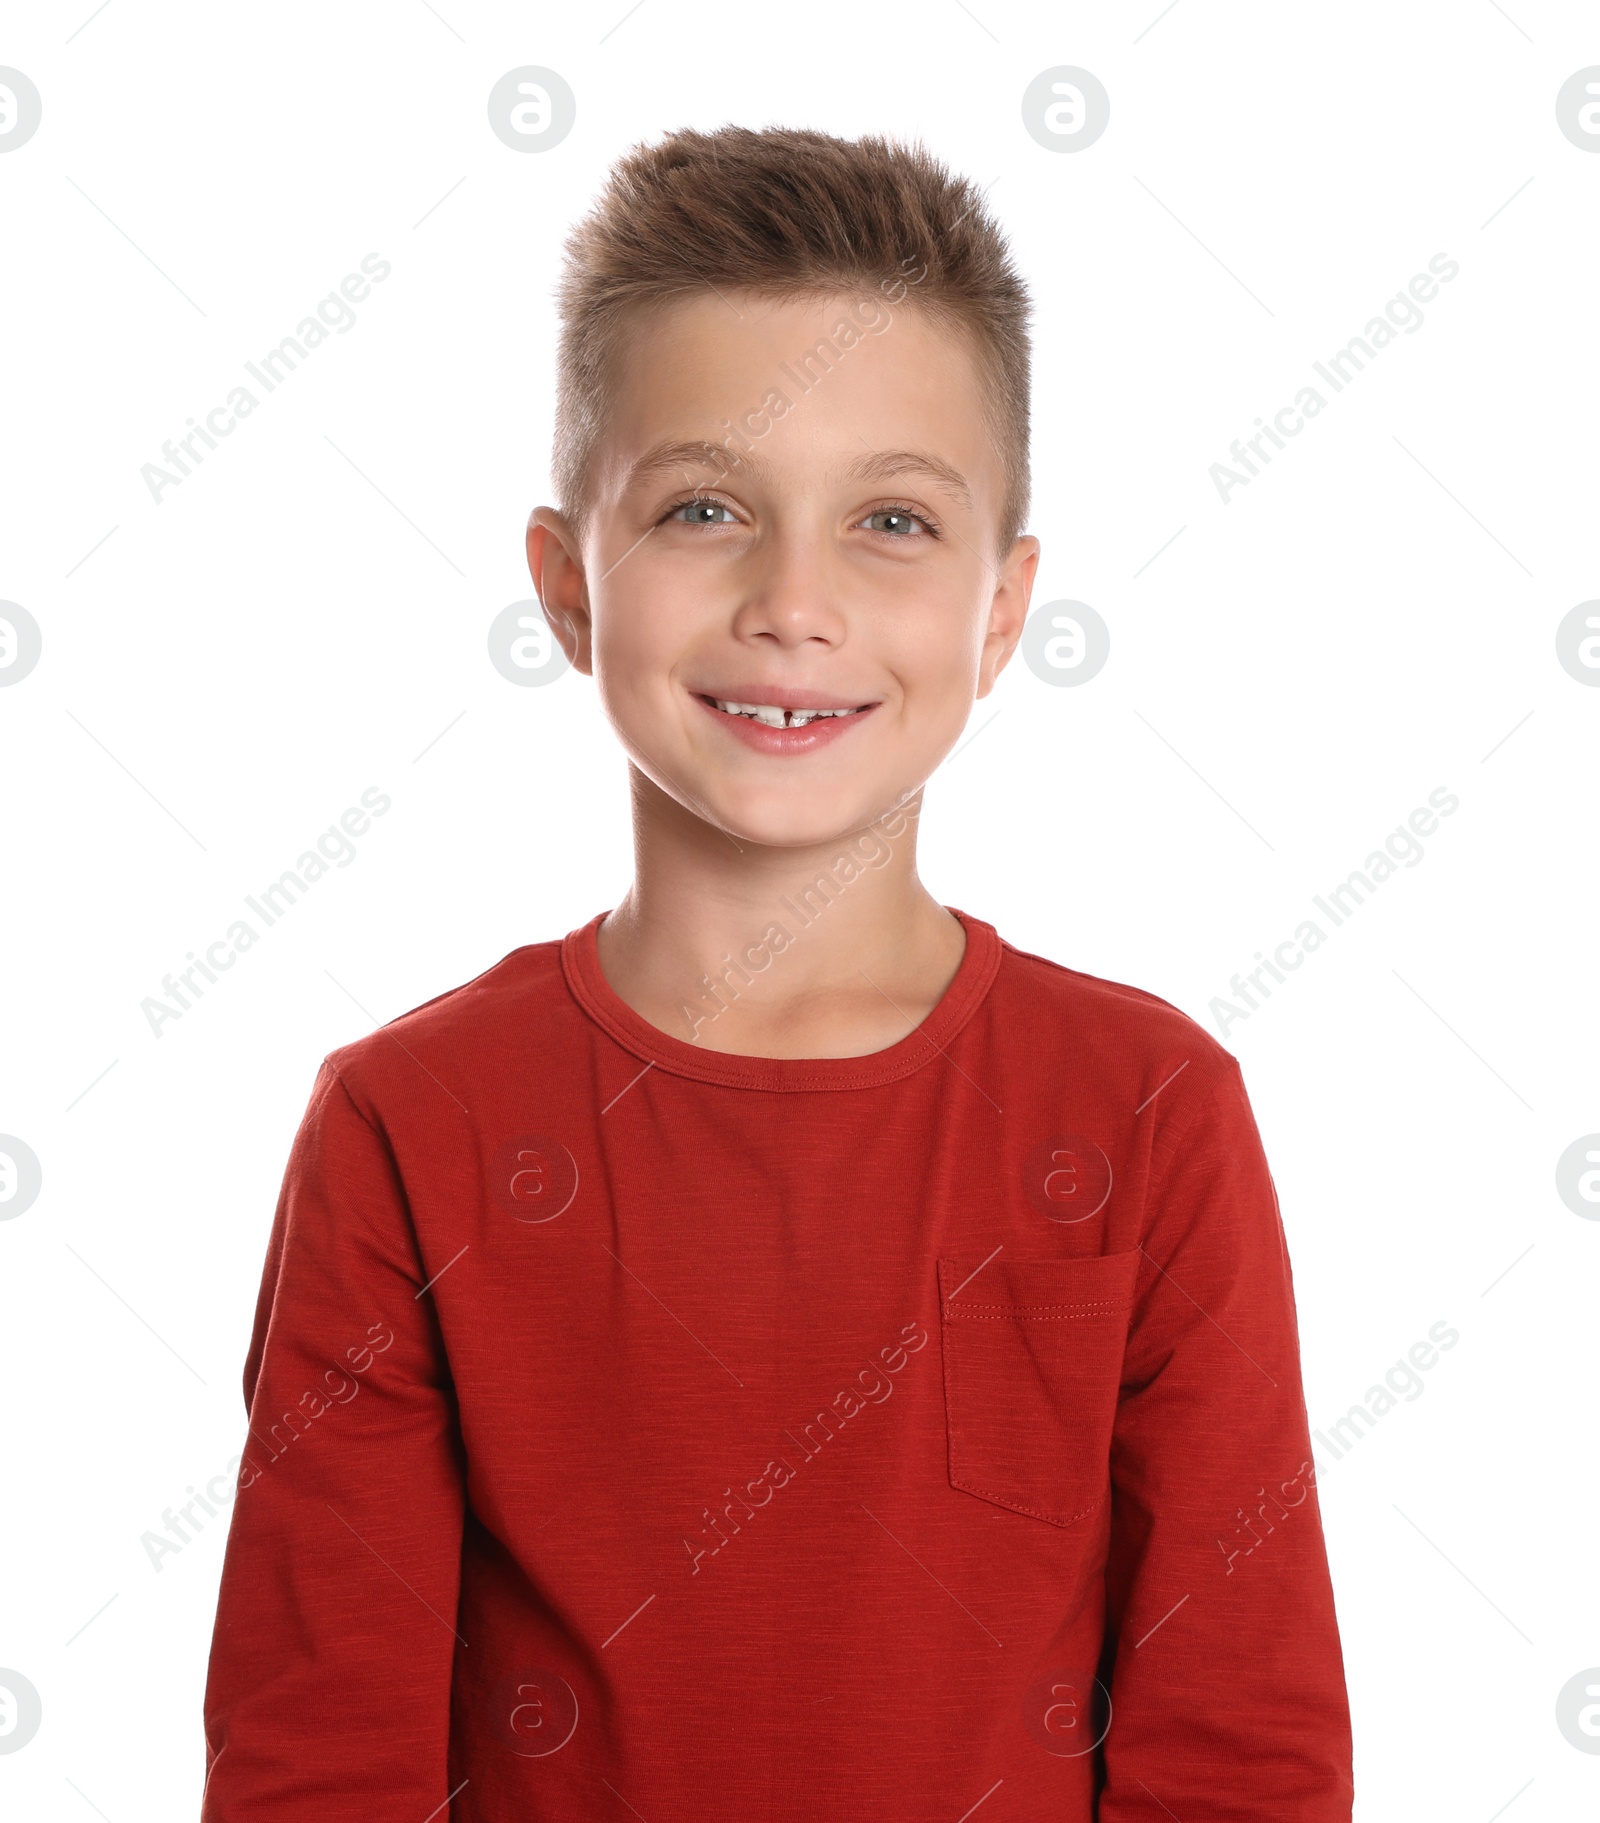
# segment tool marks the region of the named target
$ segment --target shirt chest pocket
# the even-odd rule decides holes
[[[970,1261],[939,1260],[943,1357],[950,1481],[955,1488],[1059,1527],[1071,1526],[1096,1511],[1109,1487],[1109,1452],[1139,1253],[1135,1251],[1087,1259],[992,1261],[974,1273]]]

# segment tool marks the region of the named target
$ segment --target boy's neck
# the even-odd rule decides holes
[[[641,1017],[673,1037],[719,1052],[772,1057],[838,1057],[870,1054],[896,1044],[927,1016],[949,985],[965,951],[965,932],[919,881],[915,864],[916,821],[922,795],[878,823],[814,847],[758,847],[730,836],[687,811],[632,769],[636,878],[599,930],[597,954],[609,985]]]

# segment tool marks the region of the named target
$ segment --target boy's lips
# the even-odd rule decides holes
[[[837,740],[876,710],[877,702],[855,702],[821,692],[788,687],[742,686],[728,692],[690,692],[703,709],[733,736],[761,753],[792,755],[810,753]]]

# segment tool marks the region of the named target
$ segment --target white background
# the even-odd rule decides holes
[[[1551,0],[1305,6],[1145,0],[1065,7],[937,0],[909,9],[417,3],[243,6],[9,3],[0,50],[43,94],[40,131],[0,163],[4,396],[0,433],[0,590],[43,627],[42,663],[0,698],[6,925],[0,1123],[43,1161],[39,1201],[0,1229],[4,1607],[0,1659],[43,1693],[40,1734],[0,1764],[0,1806],[29,1823],[194,1816],[204,1764],[201,1703],[224,1520],[154,1570],[140,1540],[241,1447],[240,1375],[278,1179],[324,1052],[615,902],[629,871],[623,765],[583,678],[518,689],[487,662],[488,622],[529,590],[521,530],[547,484],[555,281],[562,235],[624,147],[677,125],[781,124],[920,137],[989,192],[1036,295],[1035,530],[1045,546],[1036,602],[1087,601],[1111,627],[1111,661],[1091,683],[1054,689],[1017,662],[929,793],[923,853],[930,887],[1028,949],[1165,996],[1217,1033],[1208,1005],[1442,785],[1461,808],[1268,1002],[1230,1028],[1274,1168],[1295,1265],[1311,1422],[1334,1421],[1440,1320],[1461,1340],[1321,1481],[1355,1719],[1359,1818],[1560,1823],[1595,1813],[1600,1767],[1556,1729],[1557,1691],[1600,1659],[1594,1403],[1599,1228],[1557,1197],[1556,1159],[1600,1123],[1595,1050],[1596,690],[1556,663],[1557,622],[1600,589],[1595,547],[1599,162],[1557,131],[1556,90],[1600,54],[1595,8]],[[158,1039],[140,1005],[372,785],[394,801],[339,868]],[[139,473],[373,251],[394,269],[336,334],[158,506]],[[1223,504],[1207,472],[1442,251],[1461,272],[1271,466]],[[487,127],[490,85],[523,63],[558,69],[578,97],[575,130],[538,156],[509,151]],[[1022,127],[1022,90],[1055,64],[1091,69],[1112,97],[1105,136],[1073,156],[1043,150]]]

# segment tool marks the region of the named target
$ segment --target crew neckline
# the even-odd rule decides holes
[[[954,907],[945,907],[965,927],[966,947],[954,977],[926,1018],[902,1039],[882,1050],[857,1056],[830,1058],[775,1058],[710,1051],[661,1031],[630,1007],[606,980],[598,958],[597,932],[609,911],[601,912],[563,938],[560,959],[569,989],[583,1010],[623,1047],[649,1064],[676,1075],[728,1087],[776,1091],[861,1089],[880,1086],[917,1071],[943,1051],[980,1006],[998,970],[1002,949],[995,927]]]

